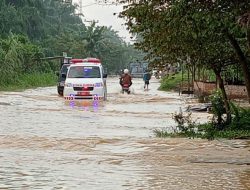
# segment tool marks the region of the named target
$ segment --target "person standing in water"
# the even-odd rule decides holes
[[[151,78],[151,74],[150,74],[149,70],[146,70],[146,71],[143,76],[144,84],[144,89],[147,90],[148,90],[149,82]]]

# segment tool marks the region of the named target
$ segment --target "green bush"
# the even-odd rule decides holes
[[[31,43],[30,42],[27,37],[23,36],[10,34],[9,38],[4,39],[0,39],[0,85],[4,85],[17,84],[20,76],[22,76],[28,73],[39,72],[44,72],[44,70],[38,70],[37,63],[38,65],[37,60],[39,60],[39,58],[43,56],[41,49],[37,46]]]
[[[250,111],[249,107],[248,109],[238,107],[231,103],[231,106],[233,117],[232,121],[229,127],[234,130],[250,130]]]
[[[223,129],[225,126],[225,122],[223,118],[223,115],[225,112],[224,104],[222,96],[221,91],[218,90],[214,92],[209,98],[212,104],[213,122],[215,126],[217,126],[218,129]]]

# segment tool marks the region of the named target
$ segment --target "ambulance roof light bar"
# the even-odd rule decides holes
[[[78,63],[82,63],[83,61],[83,59],[72,59],[71,58],[70,63],[74,64]]]
[[[101,64],[101,63],[100,59],[94,58],[90,58],[92,57],[83,59],[83,62],[93,63],[97,63]]]
[[[100,59],[94,58],[86,58],[84,59],[72,59],[71,58],[70,63],[74,64],[79,63],[90,63],[101,64],[101,63]]]

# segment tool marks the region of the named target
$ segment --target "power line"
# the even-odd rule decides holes
[[[88,7],[96,4],[98,3],[91,3],[93,4],[83,5],[82,4],[82,9],[84,7]]]
[[[110,3],[103,3],[97,2],[89,4],[83,5],[83,0],[78,0],[79,10],[80,13],[83,14],[83,8],[86,7],[87,7],[95,5],[107,6],[112,5],[116,5],[118,4]]]
[[[118,4],[110,3],[98,3],[100,2],[96,3],[93,3],[85,5],[82,5],[82,0],[79,0],[79,6],[81,3],[82,9],[84,7],[88,7],[94,5],[108,6],[111,5],[116,5]]]

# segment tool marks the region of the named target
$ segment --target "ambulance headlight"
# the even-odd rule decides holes
[[[74,85],[71,83],[66,83],[65,86],[68,87],[72,87]]]
[[[95,87],[102,87],[104,85],[101,83],[95,83]]]

